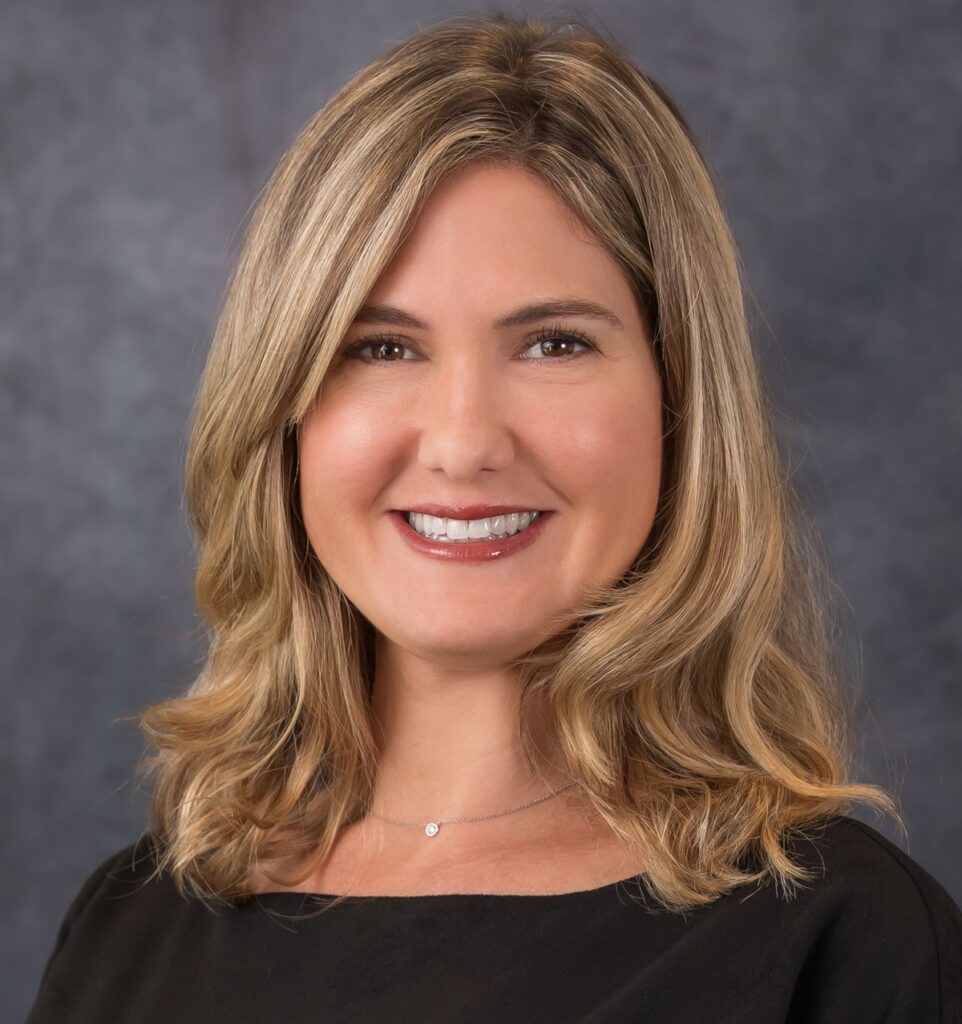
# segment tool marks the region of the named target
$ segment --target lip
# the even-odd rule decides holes
[[[462,562],[482,562],[501,559],[523,551],[538,539],[553,516],[553,511],[543,511],[534,524],[510,537],[488,541],[454,542],[433,541],[419,534],[408,522],[405,513],[399,510],[392,510],[389,514],[402,537],[414,550],[427,556],[444,560]],[[466,518],[486,518],[470,516]]]
[[[423,513],[440,518],[451,518],[467,520],[487,518],[499,515],[504,515],[526,511],[540,511],[533,506],[515,505],[496,505],[480,504],[453,506],[447,506],[435,504],[421,504],[410,508],[395,510],[402,513],[413,512]]]

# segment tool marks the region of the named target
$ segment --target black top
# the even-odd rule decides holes
[[[850,817],[828,817],[814,842],[799,843],[792,851],[824,873],[788,901],[773,885],[745,886],[684,916],[659,909],[636,882],[617,882],[600,888],[559,895],[459,894],[355,897],[319,914],[311,894],[284,892],[261,894],[235,908],[181,897],[168,877],[146,883],[149,835],[110,858],[88,878],[66,913],[27,1024],[156,1024],[286,1022],[525,1024],[576,1022],[599,1024],[777,1024],[962,1024],[962,912],[939,883],[880,833]]]

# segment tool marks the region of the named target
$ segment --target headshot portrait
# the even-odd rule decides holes
[[[88,470],[138,492],[140,548],[64,535],[60,579],[77,607],[98,600],[78,587],[149,547],[159,573],[180,501],[189,539],[189,592],[152,581],[130,622],[112,619],[93,658],[56,655],[72,704],[34,683],[9,680],[32,743],[15,747],[23,781],[10,863],[36,858],[19,907],[33,930],[19,991],[28,1024],[275,1022],[958,1024],[962,1021],[959,720],[956,570],[934,557],[913,576],[859,575],[837,528],[881,537],[906,506],[895,481],[935,471],[900,463],[880,504],[864,454],[893,366],[871,325],[844,317],[871,304],[837,274],[831,241],[792,255],[787,207],[752,208],[767,162],[776,177],[772,118],[740,123],[706,83],[721,74],[688,34],[684,58],[645,41],[643,5],[635,23],[599,10],[423,10],[401,30],[341,10],[299,22],[281,8],[286,35],[245,36],[271,75],[285,75],[285,48],[313,24],[318,64],[334,56],[343,20],[368,37],[364,61],[341,61],[288,135],[273,129],[247,177],[223,174],[238,218],[205,222],[226,273],[189,348],[130,335],[122,351],[100,352],[96,380],[117,380],[116,439],[165,413],[165,452],[183,460],[173,484],[89,454]],[[175,365],[164,393],[111,374],[117,359]],[[911,611],[938,601],[940,676],[917,669],[929,640]],[[187,245],[151,265],[153,278],[203,279]],[[825,219],[816,190],[792,197],[798,237]],[[217,99],[190,84],[198,109],[140,107],[183,127]],[[855,476],[827,484],[807,446],[847,459]],[[806,408],[835,408],[834,436],[805,432]],[[932,528],[931,551],[958,552],[959,519]],[[175,297],[155,303],[168,338],[183,336]],[[217,176],[183,184],[202,210],[218,192]],[[779,136],[799,167],[814,159],[811,138]],[[911,509],[951,509],[954,481],[937,497],[916,496]],[[875,280],[875,236],[849,282]],[[763,103],[789,71],[741,87]],[[721,9],[702,4],[704,32],[724,38]],[[878,286],[912,309],[910,285],[895,277]],[[136,808],[104,830],[107,797]],[[272,117],[249,72],[243,102]],[[738,131],[757,140],[743,155],[718,140]],[[904,612],[903,651],[881,626]],[[731,16],[757,27],[755,8],[734,4]],[[24,647],[65,644],[39,628]],[[130,661],[111,663],[109,643],[129,644]],[[870,115],[834,113],[855,134]],[[918,414],[958,426],[943,404]],[[893,433],[914,429],[892,401]],[[159,662],[153,652],[176,633],[182,640]],[[925,742],[917,762],[895,740]],[[86,575],[70,552],[95,552]],[[704,96],[696,118],[681,93]]]

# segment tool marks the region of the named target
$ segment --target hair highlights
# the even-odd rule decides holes
[[[748,331],[735,248],[711,179],[683,119],[663,90],[595,29],[499,16],[453,18],[418,32],[363,68],[308,123],[279,163],[251,219],[229,285],[194,408],[187,458],[186,498],[200,544],[195,596],[211,631],[208,661],[187,694],[146,708],[140,722],[156,752],[145,767],[158,773],[150,811],[162,868],[170,870],[181,891],[233,900],[247,896],[250,871],[261,864],[301,864],[300,872],[268,875],[290,884],[306,877],[327,857],[340,830],[368,804],[378,757],[367,707],[373,668],[371,627],[332,582],[312,554],[300,517],[296,487],[298,427],[319,392],[338,343],[430,193],[445,176],[468,164],[522,165],[549,184],[624,269],[652,326],[665,398],[664,468],[656,525],[632,568],[615,586],[597,591],[542,645],[515,663],[525,701],[536,695],[553,708],[568,767],[607,822],[640,852],[654,898],[675,911],[710,901],[739,884],[768,877],[788,888],[808,877],[789,855],[784,841],[857,800],[896,815],[893,800],[877,786],[849,782],[852,711],[832,655],[827,580],[818,543],[783,467]]]

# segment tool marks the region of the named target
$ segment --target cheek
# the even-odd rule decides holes
[[[331,401],[316,409],[303,423],[299,441],[299,491],[305,524],[311,535],[322,522],[326,531],[339,522],[345,526],[352,521],[349,515],[365,503],[373,503],[380,483],[387,479],[383,462],[390,457],[389,447],[384,442],[383,425],[376,415],[369,415],[367,410],[345,402]]]
[[[660,405],[640,400],[637,393],[621,395],[609,392],[582,402],[576,413],[553,425],[554,459],[570,486],[570,493],[590,505],[604,506],[616,498],[621,505],[649,505],[652,497],[657,499],[662,457],[662,430]]]

